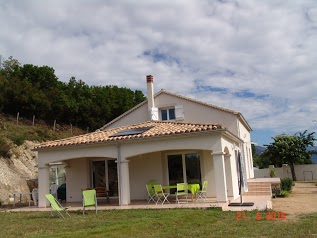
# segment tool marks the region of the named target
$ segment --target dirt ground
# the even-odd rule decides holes
[[[288,217],[295,218],[298,214],[302,213],[306,213],[317,212],[317,187],[316,185],[317,181],[311,182],[296,182],[289,197],[283,198],[272,198],[273,210],[286,213]]]

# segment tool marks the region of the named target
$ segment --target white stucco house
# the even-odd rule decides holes
[[[237,161],[238,151],[243,155],[246,175],[248,179],[254,177],[250,133],[251,129],[241,113],[199,101],[163,90],[155,94],[153,88],[153,77],[149,74],[146,78],[147,84],[147,100],[138,105],[102,127],[98,131],[66,139],[41,143],[35,148],[38,152],[39,184],[39,207],[44,207],[48,204],[43,194],[49,193],[49,164],[55,162],[63,162],[66,166],[66,182],[67,188],[66,201],[71,202],[81,202],[81,189],[89,187],[105,186],[111,197],[118,197],[120,207],[130,204],[132,200],[143,200],[148,197],[144,186],[149,180],[154,180],[163,185],[173,185],[179,182],[196,183],[209,182],[206,196],[215,198],[220,203],[239,197]]]

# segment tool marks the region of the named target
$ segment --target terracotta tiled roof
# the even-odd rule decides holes
[[[40,149],[58,147],[74,145],[89,144],[116,141],[131,140],[131,139],[155,137],[172,135],[179,134],[188,134],[198,132],[209,131],[213,131],[217,130],[224,129],[221,125],[217,124],[199,124],[187,123],[171,122],[151,121],[131,125],[123,126],[106,130],[97,131],[91,133],[65,139],[52,141],[42,143],[36,146],[35,145],[35,150]],[[144,132],[139,134],[119,136],[113,136],[117,133],[129,129],[137,129],[145,128],[148,129]]]

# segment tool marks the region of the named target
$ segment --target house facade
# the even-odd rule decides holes
[[[107,124],[95,132],[71,138],[43,143],[37,146],[39,162],[39,206],[44,208],[47,204],[43,195],[49,192],[49,164],[55,162],[63,162],[66,166],[67,202],[81,202],[81,190],[90,187],[105,187],[109,192],[110,197],[118,198],[120,205],[128,205],[134,200],[144,200],[148,196],[144,186],[149,181],[154,180],[161,185],[174,185],[179,182],[196,183],[202,184],[203,180],[208,182],[207,196],[215,198],[219,203],[224,203],[239,196],[238,181],[239,172],[237,168],[238,152],[242,154],[245,175],[248,179],[254,177],[251,148],[250,127],[242,115],[238,112],[202,102],[163,90],[154,95],[153,77],[149,74],[146,78],[147,84],[147,100],[141,103]]]

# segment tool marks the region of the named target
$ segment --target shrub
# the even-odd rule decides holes
[[[28,137],[24,134],[19,134],[21,135],[17,135],[13,138],[12,139],[13,143],[17,145],[18,146],[22,145],[26,139]]]
[[[281,190],[279,197],[288,197],[289,196],[289,192],[284,190]]]
[[[292,189],[293,184],[293,180],[290,178],[284,178],[282,179],[281,180],[281,190],[284,190],[290,192]]]
[[[276,170],[274,169],[276,168],[270,168],[269,170],[270,176],[271,178],[275,177]]]

